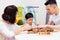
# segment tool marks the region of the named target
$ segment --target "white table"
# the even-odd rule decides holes
[[[22,34],[15,36],[16,38],[16,40],[60,40],[60,32],[55,32],[50,35],[44,35],[32,34]]]

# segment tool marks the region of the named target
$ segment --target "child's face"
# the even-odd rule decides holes
[[[30,19],[26,19],[26,20],[28,24],[32,24],[33,20],[33,18],[28,18]]]

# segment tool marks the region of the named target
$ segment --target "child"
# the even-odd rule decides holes
[[[25,15],[26,23],[25,25],[31,26],[31,28],[35,28],[37,26],[33,23],[34,17],[33,19],[33,14],[32,13],[28,13]]]

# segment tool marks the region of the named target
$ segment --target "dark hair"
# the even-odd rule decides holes
[[[50,0],[46,1],[45,5],[51,4],[49,5],[53,4],[56,4],[57,6],[56,0]]]
[[[31,13],[27,13],[25,16],[26,19],[33,18],[33,14]]]
[[[14,24],[15,23],[17,11],[18,11],[16,6],[12,5],[10,5],[6,7],[2,16],[3,20],[10,22],[12,24]]]

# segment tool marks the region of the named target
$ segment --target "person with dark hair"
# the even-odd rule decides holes
[[[47,0],[45,4],[47,12],[51,15],[50,16],[48,23],[49,25],[53,24],[54,25],[60,25],[60,9],[58,8],[56,0],[48,0],[48,2]]]
[[[3,19],[0,23],[0,27],[1,25],[0,30],[2,32],[0,32],[3,36],[3,40],[15,40],[15,36],[14,38],[15,34],[14,31],[19,28],[21,27],[15,24],[17,11],[18,11],[16,6],[12,5],[10,5],[8,6],[4,9],[4,13],[2,15],[2,19]]]
[[[14,24],[16,20],[16,15],[18,10],[17,10],[16,6],[12,5],[11,6],[7,6],[4,11],[4,14],[2,15],[2,19],[9,22],[9,23]]]
[[[26,24],[24,24],[32,27],[30,28],[35,28],[40,24],[36,24],[33,22],[34,18],[34,17],[32,13],[27,13],[25,16]]]
[[[26,23],[29,24],[31,26],[33,22],[33,14],[32,13],[28,13],[25,15]]]
[[[24,29],[24,27],[22,27],[22,28],[15,23],[16,19],[16,15],[18,11],[17,7],[13,5],[11,5],[7,6],[4,10],[4,13],[2,15],[2,19],[3,19],[0,23],[0,34],[2,34],[3,38],[3,40],[15,40],[15,35],[16,35],[23,31]]]

